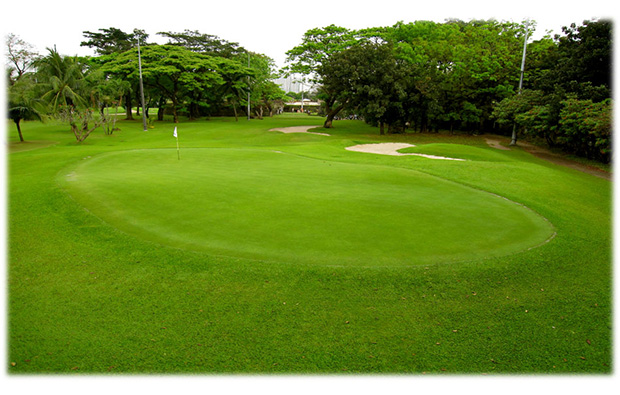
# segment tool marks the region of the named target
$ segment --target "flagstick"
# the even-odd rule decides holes
[[[178,135],[176,138],[177,144],[177,148],[178,160],[180,160],[180,153],[179,146]]]

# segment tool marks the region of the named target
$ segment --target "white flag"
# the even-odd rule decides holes
[[[177,138],[178,138],[177,135],[177,127],[175,127],[173,134],[174,137]]]

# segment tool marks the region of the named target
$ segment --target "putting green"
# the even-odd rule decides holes
[[[382,166],[324,161],[275,151],[242,149],[183,149],[180,161],[174,149],[119,151],[87,158],[58,176],[59,180],[75,200],[109,224],[138,238],[176,247],[258,260],[330,265],[394,266],[449,262],[503,255],[522,251],[545,242],[553,233],[553,226],[538,214],[516,203],[495,195],[411,170]]]

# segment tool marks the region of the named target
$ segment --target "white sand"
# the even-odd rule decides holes
[[[419,156],[431,159],[461,161],[465,161],[465,159],[454,158],[432,155],[416,153],[405,153],[397,152],[401,149],[412,147],[415,147],[415,145],[404,143],[378,143],[376,144],[365,144],[348,147],[345,148],[350,151],[397,156]]]
[[[309,132],[308,130],[312,128],[315,128],[317,126],[296,126],[292,127],[287,127],[270,129],[269,131],[276,131],[284,133],[304,133],[313,134],[317,135],[330,136],[330,135],[326,133],[314,132]]]

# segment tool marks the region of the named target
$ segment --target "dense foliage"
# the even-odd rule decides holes
[[[604,21],[585,21],[583,25],[578,27],[574,24],[564,28],[565,37],[556,36],[553,42],[549,39],[539,44],[537,48],[543,51],[534,53],[538,56],[532,76],[521,95],[514,95],[505,99],[496,105],[493,114],[499,123],[506,124],[515,123],[526,135],[546,141],[549,146],[561,148],[566,152],[605,162],[611,161],[612,108],[611,89],[611,23]]]
[[[301,44],[288,52],[288,71],[303,74],[318,84],[327,117],[324,127],[331,127],[331,120],[342,110],[357,114],[373,125],[387,126],[389,132],[398,132],[410,128],[421,132],[443,129],[483,132],[507,133],[515,124],[523,134],[575,154],[606,161],[611,159],[611,77],[610,70],[611,48],[611,23],[606,21],[585,21],[583,26],[564,27],[564,36],[547,37],[528,43],[524,90],[519,92],[520,69],[525,38],[536,26],[530,22],[512,23],[489,20],[464,22],[459,20],[450,20],[444,23],[425,21],[399,23],[390,27],[353,31],[332,25],[323,29],[312,29],[305,34]]]
[[[77,140],[82,141],[97,127],[104,125],[107,135],[114,131],[108,107],[125,106],[126,119],[133,119],[132,107],[140,114],[140,82],[138,44],[141,44],[141,59],[146,112],[148,118],[149,108],[158,108],[157,118],[160,122],[166,113],[171,114],[176,123],[182,114],[192,119],[207,116],[234,113],[237,117],[238,107],[247,112],[251,108],[259,119],[265,113],[272,115],[285,99],[284,92],[273,82],[275,67],[273,60],[262,54],[257,54],[214,36],[187,30],[181,33],[166,32],[158,33],[170,39],[167,45],[148,44],[148,35],[139,29],[129,34],[113,27],[96,32],[84,31],[85,40],[80,44],[93,48],[98,56],[81,58],[61,55],[56,49],[48,49],[48,55],[42,57],[29,50],[29,46],[15,36],[8,36],[11,66],[8,73],[9,85],[9,116],[17,125],[22,139],[19,123],[22,119],[33,119],[48,115],[68,123]]]

